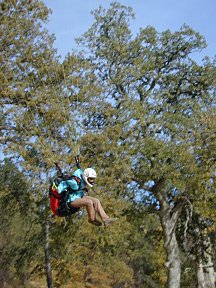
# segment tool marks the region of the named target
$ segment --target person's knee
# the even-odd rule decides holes
[[[94,202],[90,199],[88,199],[87,203],[86,201],[86,206],[92,208],[94,206]]]
[[[95,206],[98,206],[100,204],[100,200],[96,198],[94,198],[93,202]]]

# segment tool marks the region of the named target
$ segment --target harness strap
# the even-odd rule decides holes
[[[74,179],[77,183],[79,186],[77,190],[75,190],[71,189],[67,184],[67,190],[65,190],[60,194],[58,194],[57,186],[55,182],[53,182],[53,183],[49,190],[49,196],[53,196],[55,199],[62,200],[65,202],[67,202],[68,198],[69,195],[75,193],[75,192],[80,190],[81,188],[81,179],[76,176],[72,176],[70,179],[72,179]],[[62,181],[66,181],[69,180],[69,179],[65,180]]]

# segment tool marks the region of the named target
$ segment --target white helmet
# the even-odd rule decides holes
[[[97,176],[96,171],[94,169],[90,168],[86,168],[84,171],[83,175],[82,176],[84,180],[88,185],[89,187],[93,187],[94,183],[94,180]]]

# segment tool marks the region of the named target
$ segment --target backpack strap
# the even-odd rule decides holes
[[[74,175],[70,176],[66,174],[64,174],[63,177],[57,177],[52,183],[49,189],[49,193],[50,197],[51,195],[55,198],[60,200],[67,201],[69,194],[72,194],[77,191],[81,190],[81,180],[79,177],[75,176]],[[72,180],[70,179],[74,179],[77,183],[79,186],[77,190],[75,190],[71,189],[67,184],[67,189],[60,194],[58,194],[58,190],[57,188],[59,184],[63,181]]]

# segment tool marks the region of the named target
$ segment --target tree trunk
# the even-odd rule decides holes
[[[180,288],[181,267],[181,266],[178,243],[177,242],[175,232],[175,224],[172,220],[164,219],[166,216],[161,219],[162,221],[163,230],[164,236],[164,246],[166,251],[167,257],[166,267],[168,270],[167,288]]]
[[[171,207],[167,198],[165,194],[158,190],[160,190],[163,184],[163,180],[161,180],[153,187],[152,191],[157,198],[160,204],[160,209],[159,214],[163,230],[164,240],[164,246],[166,251],[167,257],[167,261],[165,265],[168,270],[167,284],[167,288],[180,288],[181,268],[179,249],[178,243],[176,237],[176,224],[180,213],[182,209],[182,203],[180,202],[173,207]]]
[[[197,274],[198,288],[205,288],[205,280],[203,268],[202,263],[202,261],[199,261],[201,262],[197,264]]]
[[[197,264],[197,272],[198,288],[214,288],[216,287],[215,284],[216,277],[214,269],[214,266],[212,258],[212,248],[209,237],[208,239],[207,237],[204,244],[206,248],[206,249],[203,254],[204,254],[203,257],[200,257],[199,261]]]
[[[48,220],[45,220],[44,235],[44,243],[45,261],[45,267],[46,271],[47,285],[48,288],[52,288],[53,287],[51,263],[50,251],[49,240],[49,230],[50,224]]]

